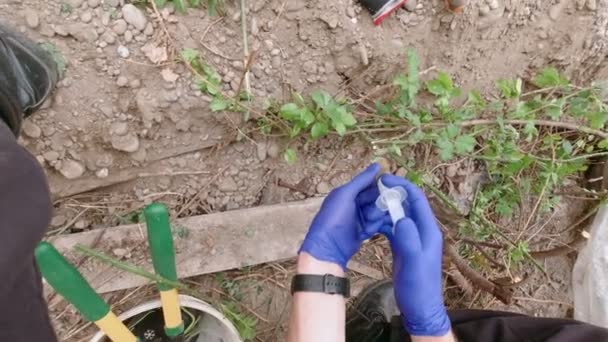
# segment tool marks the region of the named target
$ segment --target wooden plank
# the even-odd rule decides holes
[[[179,219],[173,222],[178,273],[181,278],[216,272],[296,257],[297,251],[315,214],[319,209],[323,198],[314,198],[309,200],[212,214]],[[78,243],[89,247],[98,241],[93,248],[113,256],[127,254],[123,261],[137,265],[147,270],[152,270],[147,245],[146,229],[143,225],[137,224],[96,230],[75,234],[60,236],[51,242],[69,259],[80,267],[81,272],[97,291],[103,293],[139,286],[149,283],[146,279],[115,269],[89,258],[83,263],[81,255],[73,251],[73,247]]]

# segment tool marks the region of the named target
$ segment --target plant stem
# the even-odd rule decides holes
[[[169,280],[131,264],[125,263],[119,260],[106,255],[100,252],[83,245],[78,244],[74,246],[74,250],[80,253],[98,260],[104,263],[129,273],[137,275],[159,284],[163,284],[192,293],[193,291],[183,283]]]

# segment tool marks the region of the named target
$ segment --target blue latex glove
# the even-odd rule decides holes
[[[380,168],[380,164],[372,164],[350,182],[333,190],[324,201],[320,210],[315,217],[299,252],[305,252],[319,260],[338,264],[344,269],[352,256],[360,249],[362,242],[375,234],[384,223],[381,218],[371,221],[366,220],[366,216],[372,216],[364,214],[364,208],[368,208],[375,201],[379,194],[375,180]]]
[[[389,238],[393,255],[393,275],[396,300],[401,311],[405,327],[412,336],[443,336],[450,330],[451,324],[444,305],[442,286],[442,259],[443,237],[434,215],[426,197],[422,190],[410,182],[400,177],[389,175],[382,175],[382,183],[388,187],[401,186],[407,191],[408,197],[404,206],[407,217],[397,222],[395,229],[395,236],[391,233],[392,225],[388,213],[375,210],[370,205],[365,212],[367,221],[383,221],[381,231]]]

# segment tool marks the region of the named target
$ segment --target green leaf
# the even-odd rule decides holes
[[[166,5],[167,1],[168,0],[154,0],[156,5],[158,8],[162,8]]]
[[[342,123],[344,123],[345,126],[350,127],[356,125],[357,121],[351,113],[347,111],[344,107],[341,107],[340,114],[341,119]]]
[[[427,90],[432,94],[438,96],[445,96],[450,94],[454,89],[452,80],[448,74],[440,71],[437,78],[427,82]]]
[[[523,131],[524,135],[526,135],[528,141],[531,141],[532,138],[538,134],[538,131],[533,120],[529,120],[531,121],[527,121],[525,127],[524,125]]]
[[[323,90],[319,90],[312,93],[311,97],[313,101],[317,106],[317,107],[321,109],[325,109],[333,100],[330,94]]]
[[[218,0],[208,0],[208,10],[209,16],[214,16],[216,11],[217,3]]]
[[[573,149],[573,145],[567,140],[563,140],[562,143],[562,148],[565,154],[569,156],[570,155],[572,155]]]
[[[182,57],[186,63],[191,64],[200,58],[200,53],[198,50],[190,48],[185,48],[180,51],[181,58]]]
[[[311,136],[314,140],[315,139],[322,137],[328,134],[329,128],[327,124],[323,122],[317,122],[312,126],[311,131]]]
[[[302,95],[296,92],[294,92],[293,91],[292,96],[296,103],[301,106],[305,106],[306,104],[305,100]]]
[[[301,113],[300,112],[300,108],[294,103],[286,103],[280,108],[279,113],[282,118],[291,122],[293,122],[299,120],[300,118]]]
[[[454,138],[458,135],[460,131],[459,127],[453,124],[450,124],[446,126],[445,131],[447,138],[453,139]]]
[[[343,136],[346,132],[346,126],[341,122],[333,122],[333,126],[337,133],[341,136]]]
[[[408,75],[400,75],[395,78],[394,83],[400,90],[399,99],[401,103],[409,107],[415,106],[416,102],[416,96],[420,90],[419,73],[419,66],[420,62],[417,53],[412,49],[408,49],[407,53]]]
[[[546,88],[569,85],[568,79],[561,75],[554,67],[549,67],[544,69],[537,75],[535,77],[532,81],[534,85],[540,88]]]
[[[589,124],[590,127],[596,129],[603,129],[605,125],[606,121],[608,121],[608,112],[599,111],[595,111],[587,114],[587,117]]]
[[[173,4],[175,9],[177,13],[184,14],[186,11],[186,6],[184,0],[173,0]]]
[[[455,150],[456,154],[462,155],[463,154],[473,152],[474,149],[476,145],[476,141],[474,137],[471,135],[462,135],[457,137],[454,144],[455,146]]]
[[[201,2],[201,0],[190,0],[190,3],[191,7],[196,8],[200,6]]]
[[[521,94],[522,86],[522,82],[520,78],[516,80],[498,80],[496,83],[497,88],[500,90],[501,94],[504,98],[509,99],[518,98]]]
[[[453,158],[454,150],[454,145],[450,139],[445,136],[439,136],[437,140],[436,141],[437,146],[439,150],[439,156],[442,161],[446,161],[451,159]]]
[[[558,120],[561,116],[563,111],[563,108],[565,104],[565,100],[562,98],[558,99],[553,99],[545,111],[545,114],[549,117],[554,120]]]
[[[511,203],[510,205],[509,201],[505,200],[504,197],[502,197],[498,199],[496,203],[495,208],[496,213],[503,217],[511,217],[513,213],[513,209]]]
[[[484,100],[479,92],[475,90],[473,90],[468,93],[468,98],[467,103],[477,108],[482,109],[486,107],[487,105],[486,101]]]
[[[606,139],[604,139],[598,143],[598,148],[605,150],[608,150],[608,138]]]
[[[210,104],[210,108],[213,112],[217,112],[225,110],[230,107],[230,103],[226,100],[220,97],[215,97]]]
[[[389,146],[388,149],[389,152],[400,157],[402,156],[402,152],[400,147],[397,145],[395,144],[393,144]]]
[[[284,160],[288,163],[286,164],[293,165],[296,161],[297,157],[296,155],[296,151],[290,148],[288,148],[284,151],[283,156]]]

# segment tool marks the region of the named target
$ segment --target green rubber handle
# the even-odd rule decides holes
[[[46,242],[42,242],[35,248],[35,257],[39,268],[43,276],[46,280],[55,290],[69,302],[88,320],[94,322],[104,317],[110,312],[110,308],[88,283],[77,269],[73,266],[56,250],[54,246]]]
[[[174,281],[178,281],[176,269],[174,246],[169,217],[169,212],[165,205],[158,203],[153,203],[146,207],[144,210],[148,234],[148,239],[155,271],[158,275],[168,280]],[[159,290],[164,291],[173,289],[173,287],[165,284],[158,284]]]

